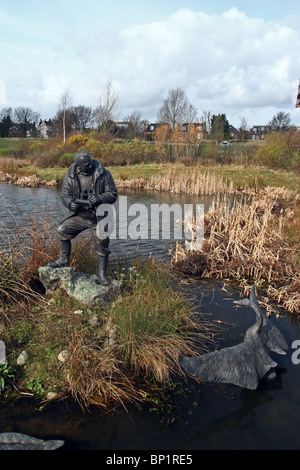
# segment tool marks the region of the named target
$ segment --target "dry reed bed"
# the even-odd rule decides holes
[[[300,313],[300,279],[297,265],[294,258],[300,246],[291,246],[286,242],[285,227],[293,218],[293,210],[299,197],[296,193],[280,188],[267,188],[250,197],[246,195],[242,201],[235,200],[233,205],[227,196],[216,198],[209,211],[205,214],[204,227],[205,232],[203,246],[192,250],[182,244],[178,244],[173,255],[173,264],[176,269],[189,274],[199,274],[204,277],[227,278],[237,280],[250,280],[255,281],[257,285],[268,285],[268,295],[273,299],[281,303],[289,312]]]
[[[10,184],[14,184],[19,186],[26,187],[36,188],[38,187],[45,186],[52,187],[57,186],[58,182],[55,180],[49,181],[43,180],[38,177],[35,175],[19,175],[15,173],[13,174],[8,173],[4,173],[0,171],[0,183]]]
[[[180,171],[180,167],[170,168],[162,174],[153,176],[148,180],[143,177],[129,180],[117,179],[116,183],[119,188],[153,190],[158,191],[162,191],[179,194],[200,195],[209,195],[222,194],[226,193],[231,194],[236,192],[232,183],[228,184],[223,177],[212,175],[200,168],[195,168],[191,169],[182,167],[185,171]]]

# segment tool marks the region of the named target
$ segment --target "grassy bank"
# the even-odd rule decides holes
[[[251,166],[247,167],[234,165],[204,166],[197,166],[187,167],[181,164],[164,164],[152,163],[147,164],[124,166],[116,166],[108,167],[119,186],[124,188],[129,187],[133,188],[146,187],[153,189],[157,188],[161,181],[175,175],[183,180],[187,175],[196,174],[211,175],[215,180],[222,181],[228,186],[232,185],[238,189],[248,188],[249,189],[259,189],[267,187],[282,187],[300,192],[300,177],[298,173],[279,170],[274,170],[258,166]],[[6,157],[4,162],[0,156],[0,173],[14,175],[16,180],[21,177],[27,176],[36,177],[40,180],[40,185],[54,181],[59,186],[66,171],[66,167],[43,168],[39,168],[21,160],[8,160]],[[27,183],[30,184],[30,178]],[[162,184],[160,189],[163,190]]]

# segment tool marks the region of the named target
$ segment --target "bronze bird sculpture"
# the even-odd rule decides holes
[[[288,347],[282,335],[275,325],[263,314],[258,305],[254,285],[249,299],[242,299],[234,302],[235,304],[252,308],[256,315],[256,322],[246,332],[243,342],[237,345],[219,350],[196,357],[185,357],[180,360],[182,368],[190,375],[212,383],[228,383],[252,390],[256,389],[260,381],[269,371],[278,365],[269,355],[269,351],[276,352],[280,354],[284,354]]]

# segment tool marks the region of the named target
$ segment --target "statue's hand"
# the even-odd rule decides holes
[[[79,209],[79,205],[73,202],[70,204],[70,210],[75,212],[76,211]]]
[[[99,197],[94,195],[95,194],[91,194],[89,197],[89,202],[94,205],[98,206],[101,202],[100,198]]]

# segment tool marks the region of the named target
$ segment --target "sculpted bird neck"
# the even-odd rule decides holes
[[[257,305],[252,303],[252,305],[251,306],[254,311],[256,315],[256,323],[248,329],[245,335],[245,339],[246,339],[255,335],[257,335],[260,333],[263,323],[263,316],[261,311]]]

